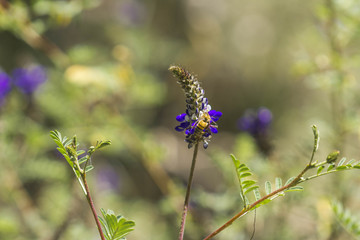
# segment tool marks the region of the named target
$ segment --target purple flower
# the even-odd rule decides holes
[[[248,133],[255,139],[256,143],[259,148],[265,155],[269,155],[272,149],[272,145],[269,140],[270,140],[268,134],[269,130],[272,120],[272,114],[270,110],[266,108],[262,107],[255,111],[251,109],[246,112],[243,117],[239,118],[238,125],[239,129]]]
[[[5,98],[11,89],[11,80],[9,76],[4,72],[0,72],[0,107],[4,102]]]
[[[99,170],[97,178],[98,178],[98,182],[100,186],[101,189],[105,190],[116,190],[118,189],[120,185],[120,181],[119,177],[117,173],[113,168],[109,167],[104,167]]]
[[[13,75],[14,83],[20,90],[21,91],[26,94],[32,94],[41,85],[47,80],[47,75],[44,68],[40,66],[32,66],[34,67],[26,68],[18,68],[13,71]]]
[[[117,16],[120,21],[121,22],[126,25],[130,26],[134,26],[142,24],[144,22],[146,14],[146,10],[143,4],[138,1],[130,0],[124,0],[126,1],[121,1],[121,3],[118,8],[118,12],[116,16]]]
[[[191,148],[194,144],[200,140],[205,141],[203,145],[205,149],[208,147],[208,142],[211,137],[211,134],[214,133],[214,134],[218,133],[217,125],[216,123],[222,115],[222,113],[214,110],[209,110],[211,111],[206,111],[201,113],[199,119],[192,120],[186,113],[181,114],[176,117],[176,120],[181,123],[177,127],[176,125],[175,130],[180,132],[184,130],[186,135],[185,140],[188,144],[188,147]]]
[[[253,110],[248,110],[244,115],[244,116],[239,119],[238,124],[239,129],[243,131],[247,132],[253,136],[257,136],[259,135],[266,134],[267,131],[272,121],[272,115],[271,111],[266,108],[261,108],[256,112]]]
[[[205,92],[198,81],[196,77],[181,67],[176,66],[172,66],[168,69],[179,79],[178,82],[185,93],[186,101],[186,108],[185,113],[180,114],[175,119],[181,124],[177,126],[174,129],[179,132],[184,131],[186,136],[184,141],[188,143],[188,148],[191,148],[195,144],[204,141],[203,147],[208,148],[208,141],[210,140],[212,133],[216,134],[218,132],[216,123],[223,113],[212,110],[207,98],[205,98]]]

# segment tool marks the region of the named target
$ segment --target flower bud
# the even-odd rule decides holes
[[[335,162],[337,160],[340,153],[340,151],[336,150],[338,151],[335,151],[329,154],[326,159],[326,162],[330,164]]]

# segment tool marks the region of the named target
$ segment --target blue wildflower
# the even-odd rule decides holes
[[[253,136],[260,150],[266,154],[270,152],[271,148],[268,137],[269,128],[272,122],[272,114],[270,110],[264,107],[263,107],[255,111],[253,109],[247,110],[244,116],[239,119],[238,124],[239,129],[248,133]]]
[[[26,68],[18,68],[13,71],[13,75],[14,83],[20,90],[21,91],[26,94],[31,94],[38,89],[38,87],[44,83],[47,79],[47,75],[44,68],[40,66],[32,66],[34,67]]]
[[[272,115],[271,111],[266,108],[260,108],[256,113],[252,110],[248,110],[243,117],[240,118],[238,124],[239,128],[243,131],[247,132],[253,136],[261,135],[266,133],[272,121]]]
[[[0,72],[0,107],[4,102],[5,98],[10,91],[11,89],[11,80],[9,76],[4,72]]]
[[[206,149],[208,146],[208,141],[210,140],[212,133],[218,133],[217,126],[216,122],[218,121],[222,114],[222,113],[211,109],[211,107],[208,103],[208,99],[204,97],[205,92],[201,87],[197,79],[191,74],[184,69],[176,66],[172,66],[168,69],[179,79],[178,82],[181,86],[185,93],[186,99],[186,111],[176,117],[176,120],[181,123],[175,127],[175,130],[180,132],[184,131],[186,136],[185,140],[188,144],[188,148],[190,148],[195,144],[201,141],[205,142],[203,145]]]

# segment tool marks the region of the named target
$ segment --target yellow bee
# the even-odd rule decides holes
[[[210,125],[211,118],[210,115],[206,112],[205,111],[195,123],[195,128],[194,135],[193,135],[196,140],[201,139],[201,138],[203,134],[205,129],[206,130]]]
[[[187,142],[189,142],[189,146],[187,147],[192,148],[193,144],[202,140],[204,141],[204,148],[207,148],[208,144],[206,140],[206,138],[210,136],[210,130],[208,130],[210,126],[214,128],[217,128],[217,124],[213,121],[212,122],[211,117],[208,112],[203,112],[199,119],[192,125],[196,127],[192,129],[195,132],[188,137]]]

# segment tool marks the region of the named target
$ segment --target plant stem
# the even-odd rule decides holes
[[[314,156],[318,148],[319,140],[319,134],[316,126],[314,125],[313,124],[314,141],[314,145],[310,159],[309,163],[306,166],[290,183],[272,192],[248,206],[243,208],[239,213],[234,216],[219,228],[205,238],[203,240],[207,240],[215,236],[229,226],[236,220],[247,213],[251,210],[255,208],[256,208],[257,205],[270,198],[277,195],[277,194],[282,192],[291,187],[295,186],[300,183],[306,181],[303,177],[303,176],[308,170],[313,168],[317,166],[317,165],[312,163],[314,158]],[[326,161],[317,164],[320,166],[320,164],[322,165],[326,164]],[[239,178],[240,184],[241,187],[241,181]]]
[[[287,189],[296,185],[300,182],[302,177],[309,169],[313,168],[312,165],[308,164],[297,177],[293,179],[290,183],[274,191],[260,199],[250,205],[246,208],[244,208],[238,213],[234,216],[228,221],[219,228],[209,235],[202,240],[207,240],[212,238],[229,226],[236,220],[254,208],[259,204],[267,199],[271,198],[273,196],[286,190]]]
[[[188,210],[188,208],[190,196],[191,187],[193,178],[196,160],[197,156],[198,148],[198,143],[196,143],[194,149],[193,157],[191,166],[190,173],[187,186],[186,194],[185,198],[183,211],[182,218],[179,235],[179,240],[183,240],[185,227],[186,218]]]
[[[101,239],[102,240],[106,240],[102,231],[100,223],[97,215],[93,201],[91,197],[90,193],[86,179],[86,173],[85,173],[81,174],[81,176],[85,187],[86,193],[86,197],[92,212],[98,229]]]

